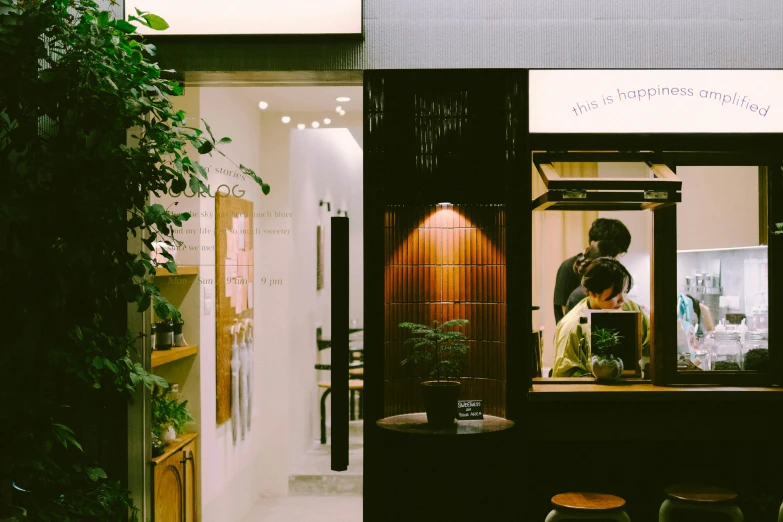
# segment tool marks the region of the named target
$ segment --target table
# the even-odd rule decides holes
[[[459,420],[452,426],[441,428],[431,428],[427,423],[426,413],[413,413],[384,418],[375,423],[381,428],[390,431],[403,433],[438,436],[477,435],[503,431],[511,428],[515,425],[513,421],[489,415],[484,415],[484,419],[478,420]]]

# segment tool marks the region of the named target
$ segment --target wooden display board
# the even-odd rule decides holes
[[[219,196],[215,198],[216,210],[215,216],[216,254],[216,423],[221,424],[231,419],[231,353],[232,337],[230,330],[236,319],[240,321],[246,318],[252,318],[253,310],[253,292],[254,272],[252,227],[253,205],[250,201],[233,196]]]

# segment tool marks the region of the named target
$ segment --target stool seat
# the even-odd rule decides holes
[[[364,367],[360,368],[349,369],[349,375],[354,376],[363,376],[363,368]]]
[[[349,381],[349,390],[363,390],[364,380],[354,379]],[[331,388],[331,381],[318,381],[318,388]]]
[[[709,485],[697,484],[675,484],[665,488],[665,493],[669,499],[686,502],[697,503],[721,503],[734,501],[738,495],[732,490]]]
[[[598,511],[612,510],[622,508],[626,503],[624,499],[615,495],[590,492],[569,492],[556,495],[552,497],[551,501],[554,506],[560,508],[564,508],[573,510]]]

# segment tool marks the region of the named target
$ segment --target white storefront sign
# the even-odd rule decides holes
[[[167,30],[160,32],[141,26],[138,32],[145,34],[176,35],[267,35],[304,34],[308,35],[327,34],[362,34],[362,0],[223,0],[218,2],[199,0],[125,0],[125,15],[136,15],[136,8],[162,17],[171,26]]]
[[[531,70],[529,83],[530,133],[783,133],[783,71],[779,70]]]

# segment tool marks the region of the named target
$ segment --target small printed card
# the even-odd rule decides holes
[[[458,405],[457,420],[478,420],[483,419],[483,400],[459,400]]]

